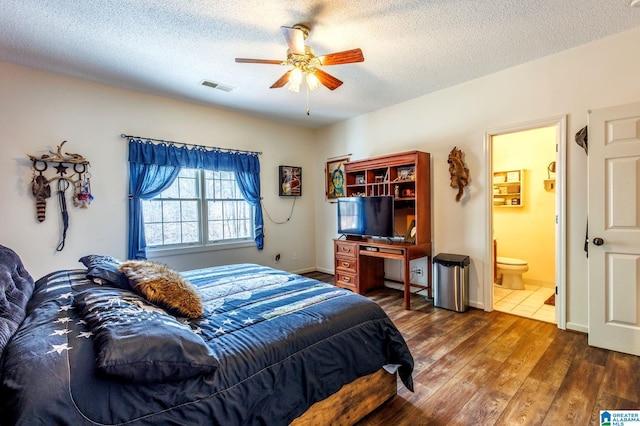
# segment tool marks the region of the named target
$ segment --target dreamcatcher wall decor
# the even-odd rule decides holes
[[[54,184],[59,204],[63,227],[60,243],[55,250],[62,251],[64,247],[69,221],[66,200],[66,191],[71,187],[73,192],[72,199],[73,206],[81,208],[87,208],[93,199],[90,182],[91,175],[88,171],[90,164],[84,157],[78,154],[62,153],[62,147],[68,141],[63,141],[57,148],[56,152],[49,151],[50,153],[39,156],[27,155],[32,162],[33,177],[32,182],[32,190],[36,203],[36,214],[38,222],[43,222],[46,217],[46,201],[52,194],[51,184]],[[49,178],[45,177],[45,172],[54,164],[52,168],[56,170],[56,175]]]

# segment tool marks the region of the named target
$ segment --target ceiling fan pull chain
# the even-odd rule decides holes
[[[310,114],[309,99],[309,93],[310,91],[308,85],[306,85],[306,98],[307,106],[306,113],[309,117]]]

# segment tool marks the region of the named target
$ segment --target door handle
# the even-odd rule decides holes
[[[594,238],[593,240],[593,244],[597,246],[600,246],[604,244],[604,240],[601,238]]]

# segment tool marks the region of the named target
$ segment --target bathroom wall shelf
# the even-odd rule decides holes
[[[493,205],[496,207],[522,207],[524,199],[523,194],[524,172],[523,170],[508,170],[504,171],[498,171],[493,173]]]

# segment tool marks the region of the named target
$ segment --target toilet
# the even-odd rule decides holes
[[[503,288],[508,289],[521,290],[525,289],[522,275],[529,269],[526,261],[519,259],[499,256],[496,258],[497,268],[497,283],[501,284]]]

